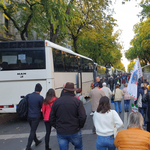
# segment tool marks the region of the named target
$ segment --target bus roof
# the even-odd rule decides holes
[[[61,50],[61,51],[65,51],[66,52],[80,57],[93,61],[92,59],[87,57],[74,52],[70,49],[68,49],[66,48],[51,42],[47,40],[45,40],[45,46],[48,46]]]

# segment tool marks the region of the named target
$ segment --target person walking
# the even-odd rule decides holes
[[[122,80],[123,89],[124,88],[126,83],[126,79],[124,77]]]
[[[122,127],[123,127],[123,123],[119,116],[115,110],[111,110],[110,108],[110,104],[109,99],[107,96],[103,96],[99,101],[99,105],[98,106],[97,111],[94,112],[93,119],[94,125],[96,129],[97,139],[96,144],[97,150],[106,150],[108,147],[108,150],[115,150],[116,148],[114,144],[114,125],[118,129]]]
[[[86,104],[86,100],[82,95],[82,89],[80,87],[76,92],[76,97],[80,100],[81,100],[83,104]]]
[[[115,139],[114,143],[116,147],[120,150],[150,150],[150,133],[146,131],[144,131],[142,127],[143,125],[143,118],[141,114],[142,113],[136,112],[132,112],[129,116],[128,122],[128,126],[127,129],[119,131]]]
[[[118,83],[118,77],[116,76],[114,81],[115,87]]]
[[[54,101],[51,111],[50,116],[50,122],[52,126],[56,129],[57,133],[57,137],[59,145],[60,150],[68,150],[69,144],[70,141],[74,146],[75,148],[75,150],[83,150],[82,139],[81,128],[83,128],[86,120],[86,113],[82,103],[79,99],[75,97],[74,91],[78,91],[76,90],[78,89],[74,88],[74,83],[67,82],[65,87],[64,90],[64,94],[59,98]]]
[[[92,100],[91,99],[92,111],[94,113],[96,111],[99,104],[99,101],[101,97],[105,96],[105,94],[100,88],[99,90],[99,85],[100,84],[96,83],[94,85],[95,88],[94,89],[90,91],[89,96]],[[95,126],[93,125],[92,133],[93,131],[94,135],[96,133],[95,130]]]
[[[47,93],[46,92],[46,97],[43,102],[42,109],[43,116],[46,129],[45,142],[45,150],[51,150],[51,148],[49,148],[49,144],[51,129],[51,125],[49,121],[49,118],[51,110],[53,103],[57,98],[55,94],[55,93],[54,89],[49,89]]]
[[[125,112],[129,112],[129,106],[131,98],[132,97],[128,94],[130,93],[127,93],[127,89],[128,83],[126,83],[125,86],[124,90],[123,88],[124,98],[124,108]]]
[[[96,82],[94,85],[94,89],[90,91],[89,96],[92,100],[91,99],[92,111],[95,112],[96,111],[99,103],[100,98],[103,96],[105,96],[105,93],[100,89],[99,88],[99,84]]]
[[[115,89],[113,92],[113,95],[115,95],[114,100],[115,109],[117,113],[121,113],[122,111],[121,106],[122,96],[124,95],[123,91],[119,88],[121,86],[117,85],[116,84]]]
[[[98,77],[96,77],[96,81],[99,85],[100,90],[102,88],[102,84],[103,82],[101,77],[101,79]]]
[[[41,84],[37,83],[39,84],[36,84],[35,88],[35,92],[31,93],[32,94],[28,94],[28,116],[27,120],[29,121],[30,129],[31,127],[30,134],[28,140],[27,147],[26,145],[26,150],[33,150],[31,149],[31,145],[34,139],[35,143],[36,147],[37,146],[41,144],[42,141],[37,139],[36,132],[38,126],[40,121],[41,115],[41,110],[43,101],[43,97],[40,95],[42,88]]]
[[[113,91],[114,87],[114,80],[112,74],[108,81],[109,87],[110,85],[110,90]]]
[[[101,89],[110,100],[110,97],[112,94],[111,90],[107,87],[105,82],[104,81],[102,85],[104,86],[101,88]]]

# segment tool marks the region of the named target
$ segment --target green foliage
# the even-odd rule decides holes
[[[148,19],[140,23],[135,25],[134,27],[134,31],[135,35],[131,42],[132,47],[125,53],[126,58],[129,59],[133,60],[134,59],[135,59],[138,55],[141,61],[142,59],[142,62],[146,64],[149,63],[150,57],[150,50],[149,52],[150,46],[150,18],[148,18]]]
[[[21,36],[22,40],[25,40],[24,34],[26,33],[29,26],[30,21],[31,22],[34,12],[34,10],[35,6],[39,4],[39,2],[38,1],[24,0],[26,1],[14,0],[6,0],[6,6],[4,2],[3,1],[0,5],[0,10],[2,10],[4,14],[5,17],[12,21],[14,26],[19,32]]]
[[[116,24],[114,18],[110,15],[106,15],[106,13],[109,9],[110,0],[27,0],[23,1],[17,0],[12,0],[8,1],[6,6],[4,3],[1,3],[0,8],[4,13],[13,23],[15,27],[20,33],[22,40],[25,40],[24,33],[25,35],[26,31],[31,38],[33,35],[33,31],[36,31],[37,35],[37,39],[43,39],[43,40],[47,39],[55,43],[61,44],[62,43],[70,43],[73,47],[74,51],[82,54],[87,56],[91,58],[96,62],[103,65],[113,65],[118,67],[118,69],[124,68],[120,60],[122,56],[121,51],[122,47],[118,41],[119,36],[120,32],[113,33],[113,29]]]
[[[142,10],[141,13],[142,19],[150,17],[150,0],[142,0],[141,3]]]
[[[134,60],[132,61],[128,64],[128,72],[131,72],[133,69],[134,65],[136,61]]]

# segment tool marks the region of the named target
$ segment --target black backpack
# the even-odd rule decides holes
[[[26,96],[22,99],[21,100],[18,105],[16,109],[16,111],[19,117],[22,118],[27,118],[28,112],[28,95]]]

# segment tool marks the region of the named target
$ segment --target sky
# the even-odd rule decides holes
[[[126,50],[127,50],[131,47],[130,42],[133,38],[134,36],[133,27],[135,24],[140,22],[140,18],[137,16],[142,9],[141,8],[139,5],[139,4],[141,0],[130,0],[130,2],[125,2],[125,4],[122,4],[122,1],[124,0],[111,0],[113,1],[113,5],[115,13],[114,12],[113,16],[117,21],[118,27],[115,27],[115,30],[122,30],[122,33],[119,40],[123,45],[122,53],[123,55],[122,60],[121,60],[124,65],[126,70],[127,70],[127,67],[130,62],[126,59],[124,54]]]

